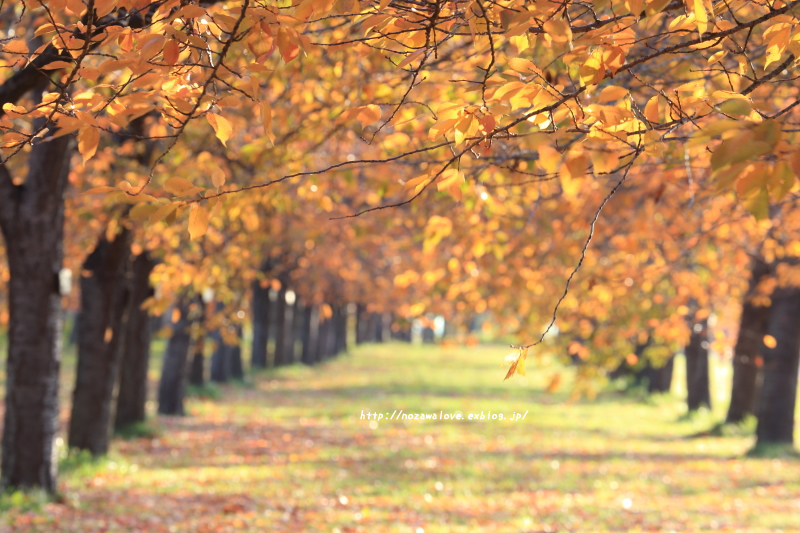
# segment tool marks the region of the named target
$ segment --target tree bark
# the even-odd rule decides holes
[[[795,406],[798,382],[798,362],[800,358],[800,292],[797,288],[785,289],[778,288],[773,294],[767,329],[767,333],[775,339],[776,345],[772,348],[762,344],[761,351],[764,360],[763,371],[763,384],[761,388],[758,407],[757,446],[776,443],[793,444]]]
[[[240,325],[232,326],[236,334],[237,343],[231,347],[229,352],[230,360],[230,376],[232,379],[240,381],[244,379],[243,364],[241,354],[242,330],[241,324]]]
[[[284,284],[278,293],[277,308],[276,312],[277,316],[276,325],[277,325],[275,347],[275,366],[285,366],[294,363],[294,341],[292,333],[292,329],[294,305],[289,305],[286,300],[287,286]]]
[[[205,350],[206,338],[205,333],[201,331],[198,333],[197,337],[194,341],[193,353],[189,373],[189,382],[192,386],[199,387],[203,387],[205,384],[205,359],[204,355]]]
[[[323,318],[319,325],[319,329],[316,353],[317,351],[316,361],[321,362],[328,358],[329,354],[330,334],[330,327],[331,319]]]
[[[685,348],[687,385],[687,403],[689,412],[694,411],[704,405],[711,409],[708,349],[708,335],[707,318],[693,324],[689,343]]]
[[[217,383],[225,383],[229,380],[231,372],[231,347],[224,342],[222,335],[219,330],[212,333],[212,338],[215,344],[215,348],[211,359],[210,380]]]
[[[121,351],[126,344],[126,325],[130,308],[129,268],[131,236],[129,229],[124,228],[111,242],[101,236],[95,248],[87,257],[82,268],[85,274],[80,277],[82,318],[78,338],[78,362],[68,436],[68,447],[88,451],[95,456],[107,454],[109,446],[114,387],[117,379]]]
[[[726,423],[739,423],[748,415],[755,414],[757,405],[759,369],[756,364],[756,360],[763,345],[762,339],[766,333],[767,323],[770,312],[769,307],[756,306],[751,302],[751,297],[761,279],[768,274],[768,265],[762,261],[757,260],[753,267],[749,291],[744,300],[740,320],[740,326],[732,360],[733,373],[730,403],[726,418]]]
[[[192,321],[189,315],[190,311],[190,306],[187,299],[181,299],[177,305],[180,315],[179,319],[173,325],[173,330],[165,351],[158,394],[158,413],[166,415],[181,415],[185,414],[183,402],[185,394],[186,378],[186,368],[188,355],[191,344],[191,329]]]
[[[366,309],[364,304],[358,303],[356,306],[356,340],[355,338],[356,345],[366,342],[368,325],[368,321],[366,315]]]
[[[274,366],[277,367],[287,365],[285,353],[287,318],[286,287],[283,283],[281,289],[277,291],[277,297],[275,309],[275,334],[274,357]]]
[[[121,357],[118,395],[114,426],[117,431],[131,424],[145,421],[146,415],[145,410],[147,398],[147,376],[150,354],[151,330],[151,321],[147,311],[140,308],[146,299],[153,295],[153,290],[148,279],[155,264],[145,251],[132,262],[131,291],[129,301],[129,308],[125,339]]]
[[[317,306],[311,305],[306,306],[306,311],[303,316],[302,350],[301,359],[302,363],[310,366],[317,363],[317,354],[316,345],[318,337],[318,329],[319,315]]]
[[[648,393],[666,393],[670,392],[673,375],[674,363],[674,356],[671,356],[663,366],[656,368],[649,364],[648,383]]]
[[[31,150],[28,161],[28,175],[23,184],[15,185],[5,166],[0,164],[0,227],[5,241],[10,277],[8,288],[9,321],[5,408],[0,465],[0,486],[18,488],[42,487],[46,492],[55,492],[57,485],[57,466],[53,451],[58,425],[59,407],[58,403],[59,369],[61,357],[62,311],[58,279],[63,257],[64,193],[68,180],[71,137],[63,137],[36,143]]]
[[[252,307],[253,317],[252,321],[253,335],[251,358],[251,367],[256,368],[266,368],[268,364],[269,315],[270,305],[269,293],[270,291],[269,285],[262,287],[260,281],[257,280],[252,283]]]

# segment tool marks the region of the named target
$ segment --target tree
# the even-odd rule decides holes
[[[155,264],[146,251],[134,257],[131,267],[131,283],[124,337],[125,341],[121,356],[119,375],[119,384],[115,414],[114,427],[117,431],[134,424],[144,422],[146,418],[147,386],[151,338],[151,321],[147,310],[142,308],[153,293],[149,278]]]
[[[568,293],[572,283],[588,288],[590,278],[578,279],[578,271],[594,262],[589,253],[603,209],[639,180],[652,199],[634,212],[637,220],[662,197],[689,197],[680,213],[694,213],[694,196],[717,190],[735,192],[739,203],[760,219],[769,217],[770,206],[790,201],[800,167],[795,128],[798,91],[794,78],[800,42],[791,35],[799,0],[771,4],[650,1],[645,4],[611,0],[586,9],[584,2],[452,2],[309,0],[287,2],[144,0],[44,0],[32,7],[14,1],[14,37],[3,42],[1,59],[8,68],[0,85],[3,174],[0,178],[0,205],[11,206],[25,195],[39,199],[56,213],[42,230],[60,236],[70,137],[75,136],[84,165],[102,157],[109,135],[123,135],[132,121],[148,116],[138,138],[161,143],[148,172],[133,172],[118,182],[85,183],[108,204],[132,204],[131,220],[148,224],[152,235],[178,228],[196,242],[203,236],[220,248],[259,251],[226,263],[250,282],[271,246],[258,237],[227,240],[219,229],[236,225],[254,234],[267,204],[286,218],[274,225],[291,233],[285,240],[295,252],[320,233],[319,228],[296,230],[284,224],[293,217],[320,218],[357,216],[398,209],[381,220],[387,236],[422,231],[422,251],[411,238],[394,247],[378,238],[360,238],[359,268],[374,273],[375,296],[356,295],[382,313],[390,295],[414,284],[406,274],[413,264],[422,284],[403,296],[399,316],[404,320],[446,308],[459,297],[462,310],[497,313],[507,330],[550,331],[560,312],[582,314],[601,297],[582,305]],[[23,229],[29,218],[3,222],[11,277],[32,296],[35,283],[15,280],[32,273],[18,256],[21,248],[41,250],[50,270],[60,270],[61,240]],[[669,298],[666,310],[681,310],[690,299],[708,299],[717,294],[676,294],[649,272],[643,292]],[[9,176],[24,154],[37,166],[56,165],[59,178],[13,182]],[[9,297],[11,332],[29,328],[28,338],[55,338],[44,323],[28,322],[11,291]],[[567,289],[547,291],[547,306],[524,302],[512,288],[534,291],[546,272]],[[689,340],[683,313],[666,316],[656,328],[670,341]],[[451,235],[463,241],[454,263],[430,269],[437,246]],[[621,273],[629,235],[616,229],[601,240],[612,244],[615,265]],[[51,382],[56,353],[29,368],[30,381]],[[546,235],[571,237],[558,251],[537,239],[533,248],[529,219]],[[626,290],[599,274],[593,290],[618,301]],[[43,272],[37,312],[56,313],[43,281],[54,273]],[[710,222],[703,213],[691,217],[697,245]],[[673,253],[654,253],[633,262],[655,268]],[[19,362],[21,336],[12,333],[9,369]],[[635,311],[611,309],[598,323],[612,323]],[[353,273],[334,256],[325,260],[330,272]],[[708,274],[685,271],[676,276],[716,283]],[[592,339],[608,355],[612,342],[601,332]],[[37,447],[46,450],[51,429],[39,428]],[[448,218],[443,208],[455,201],[465,216]],[[41,409],[9,396],[40,419]],[[398,257],[399,263],[363,258],[371,251],[375,257]],[[547,254],[536,271],[523,263]],[[8,469],[22,451],[9,450]],[[729,200],[710,202],[714,214]],[[59,138],[41,144],[57,126]],[[544,343],[546,332],[524,346]],[[643,194],[631,194],[625,201],[643,201]],[[674,228],[688,227],[688,221],[672,220]],[[449,290],[446,278],[462,277]],[[177,259],[153,276],[172,270]],[[18,474],[2,475],[13,485]],[[17,431],[15,418],[5,431]],[[219,143],[206,142],[212,131]],[[307,292],[325,294],[325,286]]]
[[[78,339],[78,363],[69,428],[68,447],[90,451],[94,456],[107,453],[109,446],[114,388],[117,382],[121,355],[128,343],[126,335],[131,306],[130,267],[130,231],[123,227],[121,232],[111,240],[101,238],[93,252],[88,256],[83,266],[81,281],[81,309],[82,317]]]
[[[56,470],[54,446],[58,425],[59,405],[58,401],[60,353],[62,328],[61,291],[59,276],[62,267],[63,249],[62,243],[64,210],[63,195],[66,188],[71,139],[64,136],[53,139],[51,130],[30,151],[27,177],[22,181],[14,181],[6,165],[0,165],[0,225],[4,239],[10,276],[8,287],[9,329],[5,408],[0,469],[3,486],[24,487],[41,487],[50,492],[56,491]]]

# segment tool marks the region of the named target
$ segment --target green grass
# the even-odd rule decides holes
[[[28,532],[239,531],[413,532],[672,531],[797,531],[800,508],[800,462],[790,456],[746,457],[754,439],[748,431],[692,438],[721,419],[727,404],[717,398],[713,411],[686,417],[677,374],[675,394],[641,400],[615,392],[604,392],[595,400],[569,401],[571,371],[529,360],[528,376],[502,381],[506,368],[501,363],[508,348],[481,347],[451,349],[389,344],[358,347],[352,353],[315,368],[295,367],[255,374],[252,386],[222,385],[220,399],[196,397],[187,400],[189,416],[158,418],[159,436],[115,441],[110,458],[97,462],[75,459],[76,466],[62,474],[61,503],[28,504],[22,500],[2,508],[0,531]],[[410,413],[503,413],[505,420],[386,420],[395,409]],[[565,373],[565,384],[554,395],[542,392],[556,370]],[[360,419],[362,411],[384,413],[383,421]],[[511,421],[509,415],[528,412],[524,420]],[[715,383],[713,394],[724,389],[725,383]]]

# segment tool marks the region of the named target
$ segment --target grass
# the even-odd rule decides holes
[[[754,438],[746,431],[694,437],[722,418],[726,404],[715,400],[714,411],[686,417],[679,390],[644,402],[615,392],[602,393],[594,402],[568,400],[570,371],[566,368],[562,391],[543,393],[555,366],[529,361],[528,376],[501,382],[505,369],[500,363],[508,349],[487,347],[448,349],[389,344],[358,347],[351,354],[314,368],[297,367],[255,374],[251,387],[220,385],[220,399],[193,397],[186,402],[190,416],[158,418],[159,435],[115,441],[110,458],[96,462],[80,458],[62,476],[61,503],[27,502],[25,494],[0,507],[0,531],[29,532],[208,532],[212,531],[277,532],[370,532],[719,531],[797,531],[800,512],[800,462],[791,456],[746,457]],[[484,413],[485,420],[386,420],[396,409],[409,413]],[[361,419],[361,411],[383,413],[384,420]],[[510,421],[511,414],[528,412],[524,420]],[[488,413],[504,415],[504,421],[490,420]]]

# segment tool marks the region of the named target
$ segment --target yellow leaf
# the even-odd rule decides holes
[[[524,376],[526,375],[525,368],[525,361],[527,357],[527,348],[522,349],[518,349],[510,354],[505,358],[506,362],[511,363],[511,365],[504,379],[504,381],[508,379],[516,373]]]
[[[565,43],[572,41],[572,32],[570,26],[566,21],[562,20],[551,19],[544,23],[543,29],[552,40],[556,42]]]
[[[602,104],[622,99],[628,94],[629,90],[623,87],[617,86],[608,86],[603,89],[597,96],[597,101]]]
[[[28,53],[28,49],[27,45],[23,39],[17,39],[9,42],[3,45],[3,51],[10,54],[14,54],[23,55]]]
[[[558,170],[561,159],[561,154],[549,145],[543,145],[538,148],[539,158],[539,162],[546,172],[553,174]]]
[[[707,31],[708,23],[708,14],[704,5],[703,0],[693,0],[693,10],[697,23],[697,27],[698,31],[701,35]]]
[[[371,105],[364,106],[358,113],[356,118],[361,122],[362,128],[377,122],[381,119],[381,112],[380,107],[374,104],[369,104]]]
[[[150,218],[160,207],[156,205],[151,203],[141,203],[134,206],[128,214],[128,218],[135,221],[143,221]]]
[[[711,56],[709,57],[708,61],[708,65],[712,65],[724,58],[727,54],[727,50],[723,50],[716,52]]]
[[[94,156],[98,147],[100,137],[99,132],[97,129],[91,126],[84,126],[80,128],[78,135],[78,148],[84,162],[86,162]]]
[[[410,54],[398,64],[396,68],[403,68],[409,64],[413,61],[422,57],[426,50],[427,49],[423,48]]]
[[[579,69],[579,74],[581,82],[584,86],[595,85],[601,81],[605,75],[605,68],[600,54],[594,52],[587,60],[585,64]]]
[[[107,15],[113,11],[117,4],[117,0],[95,0],[94,5],[98,18],[101,18]]]
[[[228,120],[221,116],[213,113],[207,113],[206,118],[214,130],[218,139],[227,147],[227,142],[230,138],[232,133],[232,128]]]
[[[164,187],[166,191],[177,196],[183,196],[193,194],[205,190],[200,187],[196,187],[186,179],[181,177],[173,177],[166,180]]]
[[[202,206],[195,204],[192,209],[189,216],[189,224],[188,228],[190,235],[190,239],[194,240],[205,235],[208,229],[209,220],[207,211]]]
[[[261,102],[261,117],[265,132],[271,143],[274,147],[275,137],[272,127],[272,111],[271,107],[268,102]]]
[[[212,170],[211,175],[212,184],[218,189],[224,185],[226,181],[226,177],[225,173],[222,169],[218,167],[214,167]]]
[[[457,186],[465,181],[463,174],[460,170],[454,169],[448,169],[443,172],[441,178],[437,184],[437,188],[440,192],[446,189],[450,189],[453,185]]]

